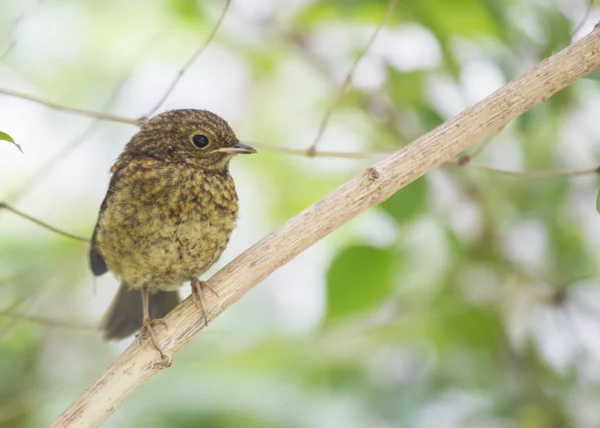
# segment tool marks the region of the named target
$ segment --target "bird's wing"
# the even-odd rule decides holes
[[[100,276],[108,271],[107,265],[97,249],[96,237],[99,226],[99,220],[107,204],[108,194],[104,199],[99,212],[98,220],[94,229],[91,242],[91,246],[89,254],[90,266],[92,271],[95,276]]]
[[[120,173],[131,159],[122,156],[123,159],[119,159],[112,168],[112,175],[106,195],[100,207],[98,218],[98,220],[95,226],[91,241],[91,246],[89,254],[90,267],[94,275],[98,276],[102,275],[108,271],[108,268],[103,258],[99,252],[97,246],[96,238],[99,227],[99,222],[101,217],[109,202],[109,197],[119,178]]]
[[[105,197],[100,207],[98,218],[97,222],[94,229],[91,241],[91,246],[89,254],[90,266],[92,271],[95,276],[99,276],[107,272],[108,270],[107,266],[104,260],[98,250],[97,245],[96,237],[98,232],[100,219],[108,203],[109,198],[112,186],[115,179],[115,175],[114,174],[110,181],[109,188]]]

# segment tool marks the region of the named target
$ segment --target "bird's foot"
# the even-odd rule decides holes
[[[196,278],[192,278],[190,281],[192,292],[193,299],[195,304],[198,309],[202,314],[204,320],[205,326],[208,326],[208,322],[205,310],[203,304],[203,287],[209,290],[217,296],[219,296],[217,292],[205,282],[200,280]]]
[[[163,319],[148,319],[144,320],[139,333],[140,343],[142,340],[142,338],[146,332],[147,333],[154,348],[160,353],[161,359],[165,359],[166,357],[159,345],[154,328],[157,325],[162,325],[166,328],[168,328],[167,325]]]

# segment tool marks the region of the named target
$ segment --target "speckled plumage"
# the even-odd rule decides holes
[[[122,280],[125,287],[135,290],[149,290],[151,306],[153,293],[176,290],[182,283],[203,274],[220,256],[227,244],[235,225],[238,209],[238,201],[234,183],[228,171],[229,160],[236,153],[252,153],[251,148],[241,145],[227,123],[217,115],[201,110],[174,110],[159,115],[148,121],[127,145],[112,168],[113,174],[106,197],[102,205],[92,241],[90,256],[91,266],[96,275],[109,270]],[[200,149],[193,145],[193,135],[205,135],[209,142],[207,147]],[[107,336],[121,337],[126,333],[114,335],[107,331]],[[158,316],[165,316],[164,310],[159,310]],[[110,320],[104,320],[105,331]],[[135,317],[139,318],[139,313],[132,309]],[[111,317],[111,309],[106,317]]]

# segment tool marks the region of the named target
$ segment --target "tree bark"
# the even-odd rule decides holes
[[[600,66],[600,31],[598,24],[591,34],[554,55],[484,99],[395,153],[366,169],[259,241],[210,278],[208,285],[217,291],[219,296],[207,293],[204,303],[209,321],[216,317],[263,279],[307,248],[370,207],[385,200],[401,188],[463,151],[473,143],[490,135],[521,114]],[[157,327],[159,341],[167,360],[161,360],[158,353],[149,343],[136,341],[67,409],[57,418],[51,427],[90,427],[98,425],[113,413],[122,401],[152,375],[170,365],[172,359],[204,326],[202,318],[189,297],[165,318],[168,329]]]

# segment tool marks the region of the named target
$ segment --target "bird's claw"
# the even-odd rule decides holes
[[[192,289],[192,294],[193,300],[197,308],[202,314],[204,321],[205,326],[208,327],[208,321],[207,317],[206,312],[203,305],[203,288],[207,288],[209,290],[217,296],[219,296],[217,292],[205,282],[200,280],[196,278],[191,278],[190,282]]]
[[[147,333],[154,348],[160,353],[161,359],[165,359],[166,357],[159,345],[154,328],[155,325],[162,325],[166,328],[168,328],[166,322],[162,319],[149,319],[144,321],[139,333],[140,343],[145,332]]]

